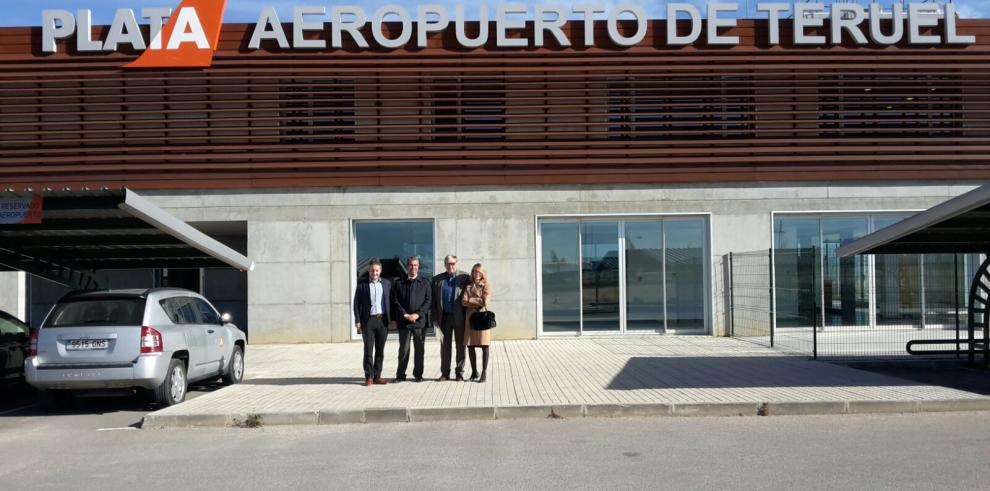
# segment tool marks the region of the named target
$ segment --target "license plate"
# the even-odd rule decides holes
[[[66,351],[91,350],[104,350],[109,348],[109,339],[77,339],[75,340],[69,340],[66,345]]]

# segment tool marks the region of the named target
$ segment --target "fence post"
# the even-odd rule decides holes
[[[957,359],[961,358],[960,347],[960,317],[959,310],[960,306],[959,301],[959,272],[958,263],[959,255],[957,252],[954,256],[954,288],[955,322],[956,355]]]
[[[774,272],[774,262],[773,249],[772,247],[768,249],[769,287],[769,312],[770,320],[770,347],[774,348],[775,320],[775,295]]]
[[[733,261],[733,253],[729,251],[728,258],[728,276],[729,276],[727,284],[729,289],[729,308],[730,320],[729,331],[730,337],[734,337],[734,287],[733,282],[734,278]]]
[[[817,290],[817,268],[819,264],[818,252],[818,248],[813,246],[812,249],[812,268],[811,277],[812,281],[811,288],[813,299],[813,323],[812,327],[813,337],[813,359],[817,360],[818,356],[817,337],[819,316],[818,303],[820,299]]]

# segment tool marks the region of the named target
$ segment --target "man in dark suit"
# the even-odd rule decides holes
[[[400,382],[406,380],[406,369],[408,365],[410,348],[409,342],[412,337],[415,353],[413,374],[417,382],[422,381],[424,370],[424,358],[426,322],[431,303],[431,288],[428,280],[419,276],[420,263],[418,257],[413,256],[407,259],[406,265],[408,274],[407,278],[397,281],[393,289],[393,303],[391,311],[394,315],[398,326],[399,342],[398,364],[395,381]]]
[[[384,356],[384,348],[388,334],[388,327],[390,319],[391,287],[389,280],[381,278],[382,266],[381,261],[376,258],[370,261],[368,265],[368,277],[359,281],[356,290],[353,303],[353,307],[356,319],[357,332],[362,335],[364,346],[364,357],[363,364],[366,387],[375,384],[386,384],[385,380],[381,378]]]
[[[464,286],[470,281],[470,277],[464,272],[457,269],[457,256],[449,255],[444,258],[445,272],[434,276],[432,280],[432,300],[431,319],[434,326],[442,333],[441,350],[441,372],[440,381],[450,380],[451,355],[452,347],[456,345],[456,358],[455,373],[457,381],[463,381],[463,373],[465,361],[464,333],[465,329],[464,309],[460,302]]]

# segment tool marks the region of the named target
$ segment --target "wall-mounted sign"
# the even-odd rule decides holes
[[[40,195],[27,198],[6,198],[0,199],[0,224],[36,224],[41,223],[42,217],[43,199]]]
[[[608,40],[621,47],[636,45],[651,33],[646,13],[641,6],[631,3],[608,4],[542,5],[531,8],[523,4],[505,3],[491,7],[485,4],[469,7],[458,3],[453,12],[439,4],[418,5],[412,10],[391,3],[369,13],[359,6],[294,6],[292,19],[281,19],[273,6],[262,7],[248,42],[249,50],[275,46],[284,50],[315,50],[344,47],[346,41],[363,48],[395,49],[407,46],[426,47],[428,36],[453,26],[456,43],[463,48],[477,48],[493,42],[499,48],[542,47],[551,36],[559,46],[596,46],[594,19],[605,18]],[[219,39],[225,0],[183,0],[174,12],[168,8],[147,8],[140,10],[140,19],[149,24],[147,40],[139,27],[138,17],[132,9],[118,9],[104,39],[91,39],[91,10],[45,10],[42,15],[42,52],[56,53],[58,41],[74,38],[77,52],[113,52],[124,46],[145,52],[129,67],[208,66]],[[906,41],[912,45],[973,44],[976,36],[959,34],[954,3],[924,3],[894,4],[888,9],[875,2],[865,7],[856,3],[830,3],[759,3],[756,9],[768,23],[766,44],[780,44],[781,20],[790,16],[793,44],[813,46],[843,43],[891,45]],[[739,3],[707,3],[704,14],[697,6],[687,3],[669,3],[666,7],[666,43],[674,47],[704,42],[709,45],[738,45],[739,38],[725,33],[736,25]],[[563,26],[570,20],[579,26],[577,40],[569,37]],[[690,25],[688,32],[674,28],[678,19]],[[467,29],[469,17],[478,20],[477,29]],[[625,20],[635,24],[635,29],[619,28]],[[384,29],[384,24],[394,22],[398,29]],[[528,21],[534,25],[531,31],[525,30]]]

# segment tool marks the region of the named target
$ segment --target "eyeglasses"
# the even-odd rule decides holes
[[[449,266],[455,265],[458,263],[452,262],[447,262],[449,263],[444,263]]]

